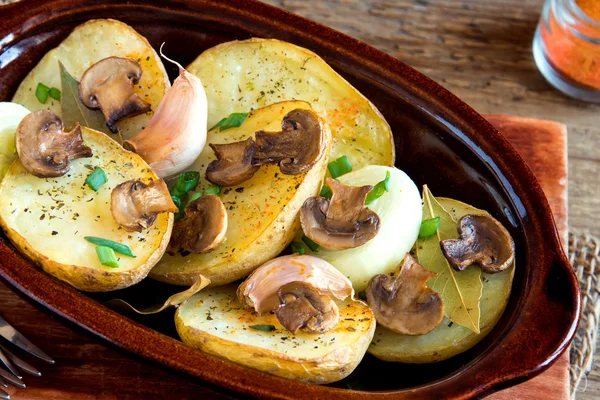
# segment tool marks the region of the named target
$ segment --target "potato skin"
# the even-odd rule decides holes
[[[182,305],[177,311],[175,317],[176,328],[183,342],[205,352],[270,374],[314,384],[328,384],[342,379],[349,375],[361,361],[373,336],[376,324],[372,313],[366,304],[360,301],[346,300],[352,305],[346,309],[340,306],[340,322],[335,329],[325,334],[335,335],[337,329],[342,330],[347,328],[341,325],[348,323],[344,318],[353,317],[359,312],[364,319],[352,323],[355,330],[350,342],[345,342],[343,346],[330,351],[322,350],[318,356],[308,357],[292,356],[302,350],[293,348],[294,335],[283,328],[273,316],[251,316],[252,311],[240,311],[236,309],[232,310],[241,322],[235,324],[232,328],[243,329],[252,323],[272,323],[281,331],[272,335],[289,337],[287,349],[287,353],[236,341],[237,336],[234,332],[229,340],[210,333],[211,329],[202,330],[190,325],[182,316]],[[211,293],[224,292],[235,296],[235,288],[230,285],[213,289]],[[212,319],[220,319],[219,313],[228,309],[217,307],[217,310],[211,310]],[[192,302],[199,296],[205,296],[209,293],[201,292],[188,301]],[[312,348],[315,343],[311,338],[308,347]],[[256,331],[257,340],[264,333]],[[343,310],[349,310],[345,315]],[[324,335],[314,335],[316,337]]]
[[[0,198],[0,226],[12,243],[37,265],[50,274],[82,291],[97,292],[105,292],[125,288],[133,285],[145,278],[150,270],[162,256],[170,239],[174,218],[173,214],[160,214],[154,226],[158,230],[155,234],[160,236],[160,240],[151,240],[146,246],[153,246],[149,249],[145,247],[144,254],[136,254],[141,264],[129,269],[118,269],[94,267],[92,263],[98,263],[97,258],[90,259],[88,264],[74,264],[62,263],[52,259],[45,255],[33,244],[15,229],[15,225],[19,220],[9,220],[8,203],[11,198],[4,197]],[[86,144],[91,144],[93,149],[103,149],[111,155],[111,160],[118,160],[124,163],[129,162],[133,165],[132,169],[140,168],[145,173],[135,172],[136,178],[146,180],[158,178],[139,156],[124,149],[106,135],[86,128],[82,128]],[[7,189],[28,174],[17,159],[11,166],[0,185],[0,196],[6,196]],[[83,174],[87,175],[90,171],[83,167],[86,158],[72,161],[70,174],[84,180]],[[82,232],[88,227],[89,215],[83,215],[80,220],[66,223],[73,226],[82,226]],[[60,230],[65,224],[56,218],[50,227]],[[85,242],[82,234],[75,239],[78,245]],[[65,250],[73,246],[73,242],[64,242]],[[46,179],[34,178],[41,185],[45,183]],[[115,222],[111,221],[109,229],[116,229]],[[92,249],[96,246],[89,244]]]
[[[262,228],[263,215],[256,213],[239,222],[245,224],[244,229],[252,228],[262,232],[247,246],[233,246],[230,229],[243,229],[235,225],[235,220],[228,208],[229,229],[225,242],[212,252],[205,255],[190,255],[181,259],[166,254],[149,275],[152,279],[171,284],[189,286],[195,282],[200,274],[211,280],[211,286],[220,286],[243,278],[260,265],[276,256],[289,245],[300,228],[299,210],[306,199],[319,193],[328,162],[328,151],[305,175],[286,176],[292,182],[297,182],[296,188],[292,185],[293,194],[280,210],[269,226]],[[280,102],[252,112],[257,116],[261,113],[275,113],[278,119],[273,121],[280,130],[281,116],[295,108],[311,109],[310,104],[301,101]],[[326,140],[326,147],[329,148],[331,141],[331,134],[328,126],[320,116],[319,118]],[[270,197],[263,198],[272,208],[280,207],[279,199]],[[201,181],[204,181],[204,170],[208,162],[204,159],[197,168],[201,173]],[[248,199],[248,191],[236,194],[238,204],[243,199]],[[219,138],[220,133],[210,132],[207,143]],[[281,177],[278,166],[262,166],[261,169],[269,168]],[[250,115],[239,129],[247,129],[244,124],[253,122]],[[232,247],[236,250],[228,253],[223,249]],[[221,196],[227,209],[227,198]],[[258,179],[259,172],[249,182]],[[231,188],[233,193],[236,188]]]

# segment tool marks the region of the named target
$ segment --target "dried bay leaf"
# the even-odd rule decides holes
[[[432,278],[426,285],[441,294],[445,304],[445,314],[448,319],[477,333],[480,333],[480,308],[479,304],[482,293],[481,270],[477,268],[469,268],[460,272],[455,271],[448,263],[440,248],[440,240],[458,238],[457,223],[452,217],[440,204],[425,185],[423,189],[423,220],[440,217],[440,221],[436,235],[426,238],[417,239],[417,257],[420,264],[429,270],[437,273],[436,277]]]
[[[59,60],[61,84],[61,116],[65,127],[69,127],[78,122],[80,125],[109,134],[110,132],[107,126],[103,115],[101,111],[88,109],[81,101],[79,97],[79,83],[66,69]]]

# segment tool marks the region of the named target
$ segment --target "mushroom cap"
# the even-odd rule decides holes
[[[315,288],[306,282],[298,281],[288,283],[280,288],[277,293],[280,301],[280,304],[275,311],[275,315],[283,326],[294,334],[300,329],[305,332],[310,333],[324,333],[330,330],[336,326],[339,320],[339,310],[336,304],[329,296],[320,294]]]
[[[111,197],[111,212],[116,222],[124,229],[128,231],[135,231],[139,232],[150,227],[155,223],[157,214],[161,212],[177,212],[178,208],[173,202],[167,186],[163,179],[153,181],[148,185],[138,180],[133,180],[121,183],[112,190]]]
[[[217,159],[211,162],[208,166],[206,172],[206,179],[213,183],[222,186],[235,186],[251,178],[260,166],[253,165],[252,161],[256,151],[256,144],[251,137],[243,141],[226,144],[209,144],[215,153]]]
[[[461,238],[441,241],[440,246],[447,260],[455,270],[461,271],[473,264],[479,265],[485,273],[495,273],[500,272],[508,268],[514,260],[515,252],[515,244],[509,233],[502,224],[490,215],[480,215],[468,214],[459,219],[457,229]]]
[[[92,150],[84,144],[80,126],[76,123],[70,131],[65,131],[62,120],[55,114],[47,110],[41,110],[29,114],[20,122],[17,128],[15,139],[16,148],[21,162],[26,170],[37,177],[58,177],[67,173],[70,169],[69,162],[75,159],[92,156]]]
[[[121,119],[144,113],[150,110],[150,104],[142,100],[134,91],[134,85],[138,83],[142,75],[142,69],[138,62],[133,59],[113,56],[98,61],[86,70],[79,83],[79,97],[83,104],[90,109],[100,109],[104,115],[107,125],[112,132],[118,132],[115,123]]]
[[[375,316],[377,323],[394,332],[409,335],[421,335],[429,332],[442,322],[444,314],[444,304],[440,294],[425,286],[427,281],[437,275],[419,265],[413,256],[407,254],[395,276],[380,274],[373,277],[369,282],[366,292],[367,301]]]
[[[369,185],[357,187],[347,186],[333,179],[328,177],[325,182],[331,189],[333,193],[331,199],[320,197],[310,197],[304,203],[301,209],[301,223],[303,232],[312,240],[325,248],[333,250],[343,250],[357,247],[366,243],[378,233],[380,222],[378,215],[373,211],[364,206],[365,199],[373,187]]]
[[[282,132],[270,132],[260,131],[256,132],[257,151],[254,160],[254,165],[259,165],[271,163],[279,163],[281,172],[290,175],[300,174],[312,168],[324,153],[326,145],[322,127],[319,118],[314,111],[303,109],[294,109],[282,118]]]
[[[238,289],[238,297],[245,306],[253,309],[260,314],[266,313],[275,310],[280,303],[277,292],[283,286],[292,282],[303,281],[315,288],[322,294],[326,294],[338,300],[343,300],[349,296],[354,296],[354,291],[348,278],[326,261],[316,257],[307,255],[289,255],[276,258],[267,262],[255,270]]]
[[[224,241],[227,228],[227,213],[223,203],[218,196],[210,194],[206,194],[195,200],[186,206],[184,217],[175,224],[167,252],[172,255],[182,250],[194,253],[203,253],[211,251],[220,245]]]

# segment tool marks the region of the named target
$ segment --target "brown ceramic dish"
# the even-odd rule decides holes
[[[97,301],[106,298],[82,294],[37,269],[0,236],[0,276],[32,299],[111,342],[136,354],[223,387],[262,397],[294,399],[301,393],[310,398],[384,398],[409,399],[479,397],[530,378],[546,369],[567,347],[575,330],[579,308],[579,295],[577,281],[562,251],[548,203],[532,173],[508,142],[485,120],[452,94],[401,62],[350,37],[284,11],[253,1],[231,0],[173,0],[168,2],[119,0],[26,0],[0,9],[0,100],[9,101],[19,83],[48,50],[56,46],[78,24],[93,18],[115,18],[132,25],[157,48],[165,40],[169,45],[169,54],[185,66],[204,50],[221,42],[255,36],[279,38],[310,49],[320,55],[372,101],[383,113],[394,131],[398,167],[406,171],[419,185],[427,183],[437,195],[454,197],[490,211],[509,228],[517,244],[517,272],[508,308],[492,333],[470,351],[442,363],[420,366],[385,363],[367,355],[357,370],[346,381],[330,386],[313,386],[268,375],[223,361],[187,347],[174,338],[172,314],[134,321],[105,307]],[[131,298],[168,290],[162,285],[149,281],[120,293],[120,297]],[[347,390],[347,381],[362,386],[363,391]]]

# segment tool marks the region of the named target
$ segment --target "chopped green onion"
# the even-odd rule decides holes
[[[179,196],[175,196],[171,195],[171,198],[175,204],[178,208],[178,212],[176,214],[175,212],[174,221],[176,222],[183,218],[184,214],[184,207],[182,207],[181,203],[181,199]]]
[[[302,241],[308,246],[310,250],[317,253],[320,246],[305,235],[302,236]]]
[[[244,121],[248,115],[248,113],[232,113],[227,117],[222,119],[215,125],[208,130],[212,130],[218,127],[220,132],[228,129],[241,126]]]
[[[51,89],[42,83],[38,83],[35,94],[36,97],[40,103],[44,104],[46,103],[49,96],[49,90]]]
[[[340,157],[334,161],[328,164],[328,169],[330,173],[332,178],[336,178],[352,171],[352,167],[346,155]]]
[[[249,328],[266,332],[271,332],[277,329],[275,327],[274,325],[250,325]]]
[[[173,188],[172,187],[171,194],[174,196],[180,196],[184,195],[193,190],[195,190],[198,185],[200,177],[199,172],[193,171],[189,171],[181,174],[178,178],[177,182]]]
[[[114,268],[118,268],[119,264],[115,254],[112,248],[104,246],[96,246],[96,252],[98,257],[102,265],[107,266]]]
[[[57,88],[53,87],[51,88],[50,88],[48,93],[50,97],[56,100],[60,101],[61,97],[61,91]]]
[[[121,254],[131,257],[135,258],[135,256],[132,252],[129,246],[116,242],[106,239],[97,237],[89,236],[84,237],[85,240],[98,246],[108,247]]]
[[[432,236],[437,233],[439,223],[440,221],[440,216],[433,218],[422,221],[422,222],[419,233],[419,238],[427,238]]]
[[[196,192],[190,195],[190,196],[186,204],[186,207],[192,202],[196,200],[204,195],[204,192],[200,191],[202,192]]]
[[[87,177],[85,183],[93,190],[98,192],[99,188],[107,182],[107,178],[105,173],[102,168],[96,167],[92,173]]]
[[[218,185],[213,185],[203,190],[203,195],[206,194],[220,195],[221,189],[222,188]]]
[[[333,194],[332,190],[326,185],[324,185],[321,190],[320,194],[318,195],[321,197],[327,198],[331,198]]]
[[[293,253],[297,253],[301,255],[304,255],[305,253],[305,248],[303,243],[299,242],[292,242],[291,245],[291,249]]]
[[[372,190],[368,194],[365,201],[365,206],[371,203],[380,197],[384,194],[389,191],[390,172],[387,170],[385,179],[376,184]]]

